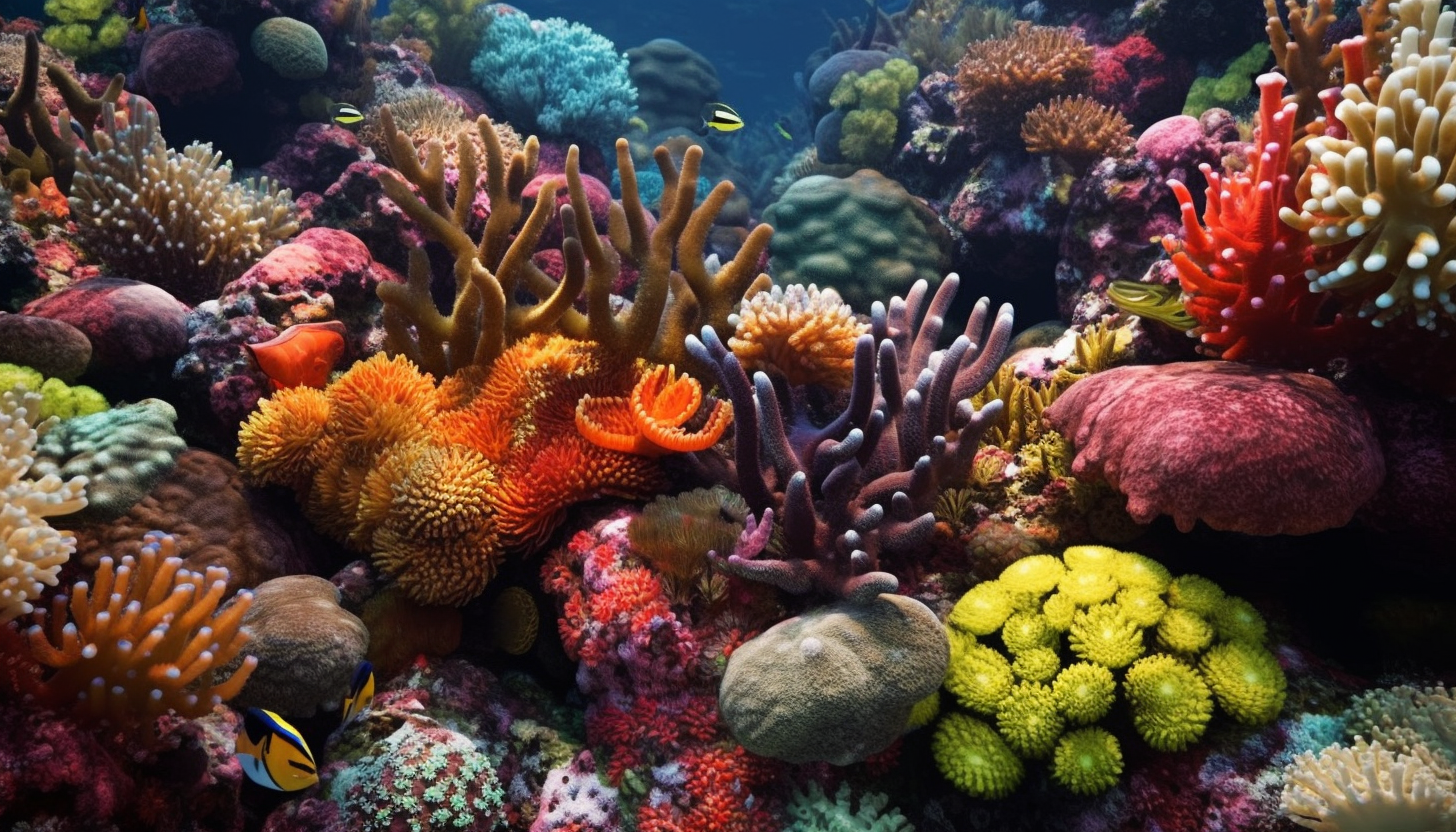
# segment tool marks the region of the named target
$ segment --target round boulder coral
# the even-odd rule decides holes
[[[939,687],[948,667],[949,646],[944,629],[925,605],[904,596],[882,594],[869,604],[836,603],[781,622],[738,648],[730,657],[718,694],[721,715],[740,743],[752,753],[796,763],[822,761],[845,766],[887,748],[906,728],[913,707]]]
[[[1327,380],[1316,376],[1219,361],[1113,368],[1072,384],[1045,412],[1045,420],[1075,443],[1074,475],[1100,476],[1128,497],[1127,513],[1144,524],[1161,514],[1171,514],[1180,530],[1190,531],[1199,519],[1214,529],[1258,535],[1306,534],[1345,525],[1380,486],[1385,474],[1385,461],[1367,415]]]
[[[328,53],[322,37],[316,29],[303,21],[287,17],[275,17],[264,21],[255,28],[250,39],[252,50],[257,57],[284,78],[292,80],[308,80],[321,77],[328,71]]]

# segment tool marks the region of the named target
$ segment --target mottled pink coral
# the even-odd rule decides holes
[[[221,30],[199,26],[157,25],[147,33],[135,79],[141,91],[152,98],[166,98],[174,104],[181,104],[232,91],[241,86],[241,78],[236,67],[239,54],[231,36]]]
[[[1357,509],[1376,492],[1385,475],[1385,462],[1367,414],[1329,381],[1314,375],[1258,368],[1230,361],[1113,368],[1076,382],[1045,411],[1045,419],[1076,445],[1075,475],[1100,476],[1128,497],[1128,514],[1145,524],[1161,514],[1171,514],[1180,530],[1189,531],[1199,519],[1215,529],[1261,535],[1310,533],[1348,524]]]
[[[66,322],[82,331],[92,343],[91,370],[134,371],[154,362],[168,364],[185,351],[187,342],[186,306],[164,290],[154,285],[121,278],[96,278],[77,282],[62,290],[31,302],[22,309],[24,313]]]

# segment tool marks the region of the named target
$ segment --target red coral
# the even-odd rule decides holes
[[[1208,183],[1205,212],[1200,223],[1189,189],[1179,181],[1168,182],[1180,202],[1184,228],[1182,239],[1165,235],[1163,243],[1177,269],[1184,294],[1184,307],[1199,324],[1193,331],[1201,339],[1200,352],[1216,357],[1263,362],[1300,369],[1319,366],[1346,353],[1364,326],[1357,318],[1333,313],[1326,305],[1329,296],[1310,292],[1306,271],[1325,272],[1346,253],[1347,247],[1314,247],[1306,234],[1278,219],[1281,207],[1299,208],[1289,159],[1294,137],[1295,104],[1281,105],[1280,93],[1286,80],[1275,72],[1258,77],[1261,94],[1258,137],[1248,154],[1247,170],[1219,174],[1206,164],[1200,166]]]

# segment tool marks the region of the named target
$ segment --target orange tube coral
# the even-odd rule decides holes
[[[660,456],[668,453],[706,450],[719,440],[732,420],[732,411],[723,400],[715,402],[703,427],[691,432],[682,426],[697,413],[702,401],[701,385],[689,376],[676,377],[673,366],[659,366],[642,376],[629,397],[601,397],[583,396],[577,406],[575,420],[578,431],[594,444],[607,449],[645,456]]]

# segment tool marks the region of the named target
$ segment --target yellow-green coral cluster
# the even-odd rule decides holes
[[[871,167],[883,161],[893,147],[899,124],[897,114],[903,100],[918,85],[919,77],[915,64],[897,57],[886,62],[884,66],[861,75],[855,72],[846,72],[840,79],[830,96],[830,105],[847,111],[843,120],[839,149],[845,162]]]
[[[37,393],[41,398],[39,417],[42,421],[53,416],[64,419],[101,412],[110,408],[104,396],[94,389],[83,385],[69,385],[57,378],[46,378],[36,370],[7,363],[0,363],[0,390],[19,388],[23,391]]]
[[[47,0],[44,6],[45,14],[59,22],[46,27],[42,36],[44,42],[65,54],[80,58],[118,47],[124,42],[128,29],[128,21],[113,10],[115,4],[110,0]]]
[[[1123,769],[1119,738],[1096,724],[1110,712],[1120,685],[1138,736],[1160,752],[1182,750],[1200,740],[1216,706],[1239,723],[1255,725],[1272,721],[1284,704],[1286,679],[1276,659],[1264,646],[1265,624],[1249,602],[1227,595],[1213,582],[1196,575],[1173,576],[1161,564],[1143,556],[1099,546],[1073,546],[1061,556],[1036,555],[1014,562],[995,580],[976,585],[961,598],[947,617],[952,656],[944,688],[950,695],[933,744],[937,764],[949,780],[974,797],[999,797],[1010,793],[1022,779],[1025,761],[1049,761],[1052,778],[1077,794],[1095,794],[1114,785]]]

